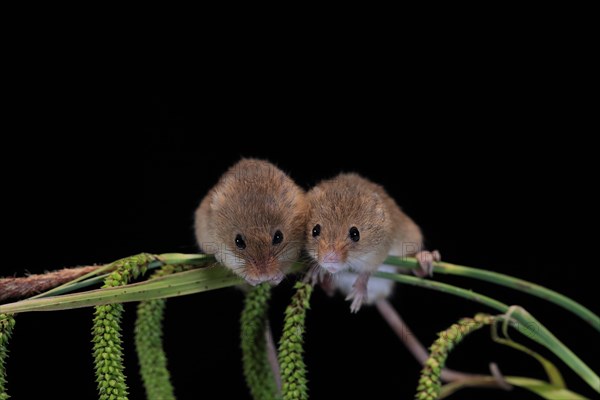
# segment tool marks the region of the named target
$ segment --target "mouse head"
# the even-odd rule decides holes
[[[264,282],[279,283],[285,275],[286,270],[297,259],[304,244],[304,229],[306,210],[305,193],[286,174],[271,164],[264,161],[254,160],[242,160],[227,174],[213,194],[211,201],[211,210],[213,214],[213,229],[221,247],[216,254],[220,262],[242,277],[249,283],[254,285]]]
[[[386,216],[383,200],[376,192],[360,185],[358,180],[366,181],[357,175],[353,174],[343,174],[335,178],[322,182],[307,193],[309,209],[306,228],[307,236],[306,248],[310,256],[329,272],[334,273],[344,270],[360,270],[371,264],[389,236],[386,232],[388,220]]]

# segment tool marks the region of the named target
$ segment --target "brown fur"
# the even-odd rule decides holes
[[[205,252],[216,256],[219,261],[253,284],[269,280],[280,280],[285,269],[297,259],[304,242],[304,228],[306,213],[306,204],[304,191],[292,181],[290,177],[269,162],[255,159],[242,159],[227,171],[205,197],[196,212],[195,219],[195,230],[198,243]],[[245,240],[246,248],[241,250],[235,246],[235,236],[240,233]],[[278,229],[283,233],[283,242],[278,245],[272,244],[274,234]]]
[[[307,237],[307,249],[310,255],[318,261],[330,250],[338,250],[344,262],[368,255],[368,271],[356,271],[360,272],[374,272],[389,254],[403,256],[413,255],[421,249],[422,235],[418,226],[400,208],[381,186],[353,173],[346,173],[320,183],[308,192],[309,214],[306,227]],[[348,237],[349,229],[354,226],[360,231],[360,241],[354,242]],[[321,225],[321,234],[315,239],[312,235],[312,229],[317,224]]]

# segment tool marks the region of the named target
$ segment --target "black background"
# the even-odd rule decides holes
[[[16,96],[20,126],[12,131],[15,142],[5,142],[3,166],[8,240],[4,241],[9,258],[0,265],[1,276],[35,273],[70,266],[104,263],[140,252],[196,252],[191,216],[202,197],[228,167],[242,156],[264,158],[277,164],[305,188],[341,171],[356,171],[385,186],[407,213],[423,228],[429,248],[439,249],[446,261],[493,270],[530,280],[563,293],[596,311],[597,280],[591,276],[594,254],[581,227],[591,220],[589,168],[585,142],[578,139],[585,110],[577,102],[577,78],[563,76],[543,63],[511,63],[491,69],[492,57],[477,66],[447,66],[442,70],[415,64],[400,80],[374,75],[365,82],[349,85],[352,75],[334,71],[300,73],[266,89],[257,76],[232,74],[223,80],[208,74],[200,86],[176,77],[165,87],[147,79],[135,82],[80,84],[78,79],[28,86],[30,92]],[[373,309],[367,308],[353,316],[341,297],[329,298],[317,290],[307,319],[306,352],[311,398],[357,398],[360,392],[375,398],[412,398],[420,368]],[[169,300],[165,328],[165,345],[178,398],[249,398],[241,372],[238,320],[244,298],[239,290],[231,288]],[[18,315],[8,366],[9,389],[14,399],[49,397],[92,399],[96,396],[90,344],[91,308],[67,311]],[[433,278],[484,293],[504,302],[523,305],[596,371],[600,371],[598,335],[591,327],[557,306],[515,291],[471,280],[439,275]],[[401,286],[391,300],[422,341],[429,346],[438,332],[464,316],[491,309],[441,293]],[[485,373],[489,362],[496,361],[505,374],[544,378],[541,367],[529,357],[491,342],[487,330],[471,336],[449,356],[450,367]],[[127,304],[124,329],[126,370],[132,400],[144,397],[133,348],[132,332],[135,304]],[[515,334],[515,338],[542,352],[562,370],[570,388],[592,397],[589,387],[547,350]],[[276,289],[270,316],[277,336],[292,282],[286,282]],[[518,394],[466,389],[454,398],[513,398]],[[518,398],[537,398],[519,390]]]

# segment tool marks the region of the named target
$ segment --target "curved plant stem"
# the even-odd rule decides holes
[[[423,366],[429,357],[429,353],[414,334],[408,325],[404,321],[400,315],[393,307],[386,298],[375,301],[375,305],[382,316],[420,365]],[[474,374],[454,370],[447,368],[443,368],[440,376],[442,381],[448,382],[460,380],[479,378],[484,375]]]
[[[600,377],[546,328],[536,319],[522,308],[516,308],[510,316],[516,321],[512,325],[523,334],[546,347],[556,355],[572,369],[597,392],[600,393]],[[502,313],[506,313],[511,309],[508,305],[486,296],[467,290],[450,285],[401,274],[396,274],[377,271],[372,276],[394,280],[398,282],[440,291],[471,300],[495,309]]]
[[[296,291],[291,300],[285,312],[284,327],[279,349],[279,359],[282,375],[282,388],[283,400],[291,400],[295,399],[308,400],[308,394],[306,374],[306,367],[303,360],[303,335],[305,328],[304,324],[305,318],[313,288],[310,284],[298,281],[295,285]]]
[[[559,293],[528,281],[516,278],[503,274],[491,271],[442,262],[434,262],[434,273],[462,276],[481,280],[504,286],[527,293],[551,302],[568,310],[578,316],[600,332],[600,317],[587,308],[571,299]],[[399,266],[412,269],[416,269],[418,266],[417,260],[413,258],[404,258],[391,256],[386,259],[385,263],[391,265]]]
[[[267,319],[268,303],[271,296],[271,288],[268,283],[264,283],[252,288],[246,295],[245,303],[241,318],[241,338],[242,358],[244,375],[252,396],[256,400],[264,400],[275,399],[277,395],[277,390],[273,374],[268,359],[265,332],[268,327]]]
[[[15,323],[14,316],[7,314],[0,314],[0,400],[5,400],[10,397],[6,391],[6,377],[5,364],[8,354],[7,345],[12,333]]]
[[[479,314],[472,318],[464,318],[446,330],[439,333],[437,338],[430,349],[430,356],[425,362],[419,381],[415,398],[419,400],[435,400],[439,398],[441,391],[441,375],[447,358],[449,353],[456,345],[460,343],[465,336],[486,325],[491,325],[495,319],[491,315]]]
[[[264,334],[264,337],[266,345],[266,350],[268,363],[275,381],[278,396],[280,397],[281,393],[281,372],[278,359],[277,349],[274,340],[271,327],[269,322],[267,318]]]
[[[140,367],[140,371],[146,392],[148,400],[175,400],[174,390],[170,380],[170,375],[167,366],[167,358],[162,344],[164,311],[166,304],[166,299],[156,299],[140,302],[137,308],[137,316],[134,330],[136,350]],[[163,276],[182,271],[184,266],[167,265],[152,274],[152,278]]]
[[[455,381],[450,383],[445,384],[441,389],[440,395],[437,399],[443,399],[448,397],[453,394],[457,391],[464,388],[471,387],[475,387],[480,388],[484,387],[491,388],[496,388],[498,385],[497,379],[492,376],[481,376],[481,377],[464,380]],[[505,380],[508,380],[507,377],[505,377]]]
[[[93,355],[100,400],[126,400],[128,391],[124,376],[123,354],[120,323],[123,310],[123,304],[109,304],[96,306],[94,321],[92,330],[93,334],[94,350]],[[126,285],[131,278],[136,278],[145,272],[148,265],[155,257],[147,254],[141,254],[120,260],[114,263],[116,268],[106,279],[103,287],[113,287]]]

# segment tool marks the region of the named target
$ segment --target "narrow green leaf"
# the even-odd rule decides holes
[[[504,376],[505,381],[514,386],[529,390],[547,400],[589,400],[589,399],[567,389],[552,385],[547,382],[526,377]],[[452,382],[443,386],[440,394],[439,399],[445,399],[459,390],[470,387],[493,387],[495,384],[495,378],[488,376]]]
[[[82,283],[90,280],[90,278],[99,278],[94,280],[94,283],[99,282],[108,275],[107,272],[115,268],[113,264],[108,264],[88,273],[45,292],[39,294],[35,296],[30,297],[29,299],[33,299],[51,296],[56,295],[63,293],[68,288],[79,283],[82,288]]]
[[[466,277],[485,281],[500,285],[524,292],[551,302],[570,311],[581,318],[595,329],[600,332],[600,317],[587,308],[571,299],[559,293],[534,283],[507,275],[487,270],[469,267],[442,262],[434,262],[434,273],[447,274]],[[388,264],[413,269],[417,268],[418,264],[416,258],[406,258],[393,256],[389,256],[384,263]]]
[[[91,272],[50,290],[29,298],[33,299],[58,295],[78,290],[102,282],[108,276],[108,272],[115,268],[116,262],[114,262],[103,266]],[[180,264],[193,265],[201,265],[216,261],[213,256],[204,254],[165,253],[157,256],[151,255],[156,259],[148,264],[147,268],[150,270],[165,265],[176,265]]]
[[[543,381],[525,377],[516,377],[510,376],[505,378],[505,380],[512,385],[520,387],[529,390],[547,400],[586,400],[588,399],[565,388],[555,386]]]
[[[500,338],[497,333],[496,329],[492,329],[492,339],[496,342],[508,346],[525,353],[536,359],[541,364],[547,375],[551,385],[561,388],[566,388],[564,380],[558,368],[550,361],[538,353],[530,349],[525,346],[514,341],[510,337],[504,338]],[[497,328],[497,324],[493,327]]]

